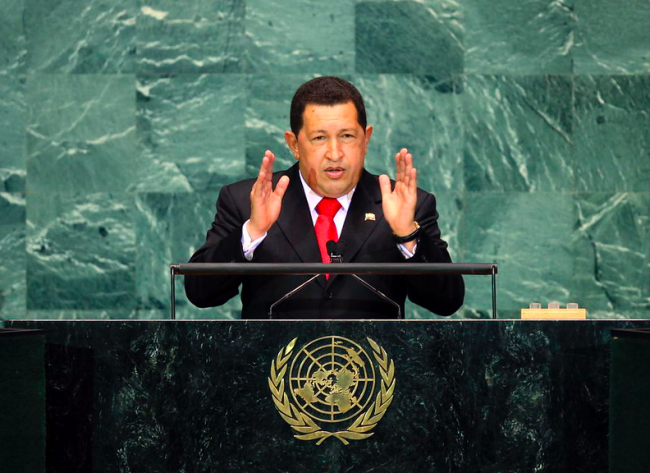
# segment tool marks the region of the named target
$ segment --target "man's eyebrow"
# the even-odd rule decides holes
[[[325,130],[319,129],[321,130],[313,130],[310,132],[309,133],[310,135],[317,134],[327,134],[328,132],[329,131]],[[338,133],[345,132],[355,131],[357,130],[353,127],[348,127],[350,128],[345,128],[338,130]]]

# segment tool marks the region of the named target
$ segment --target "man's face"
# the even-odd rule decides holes
[[[347,103],[332,106],[307,104],[303,116],[303,125],[297,137],[290,131],[285,132],[286,141],[299,163],[300,172],[312,190],[323,197],[337,198],[350,192],[358,183],[364,166],[365,157],[373,128],[369,126],[364,130],[358,122],[356,109],[352,101]]]

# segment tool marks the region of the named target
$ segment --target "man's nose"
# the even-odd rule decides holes
[[[333,161],[337,161],[343,158],[343,152],[341,144],[339,140],[334,138],[329,141],[328,146],[328,158]]]

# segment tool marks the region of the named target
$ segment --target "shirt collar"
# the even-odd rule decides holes
[[[307,201],[311,212],[315,212],[315,209],[318,204],[323,198],[314,192],[304,179],[299,169],[298,175],[299,173],[300,178]],[[341,205],[344,211],[347,212],[353,195],[356,188],[356,185],[350,192],[339,197],[337,199]]]

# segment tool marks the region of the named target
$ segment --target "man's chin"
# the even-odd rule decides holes
[[[356,183],[351,183],[349,179],[341,179],[339,178],[333,179],[326,176],[322,176],[316,183],[308,182],[308,184],[314,192],[323,197],[334,198],[338,198],[349,193],[356,185]]]
[[[338,198],[349,193],[351,189],[346,186],[341,186],[339,187],[329,187],[326,189],[321,188],[318,193],[324,197],[334,198]]]

